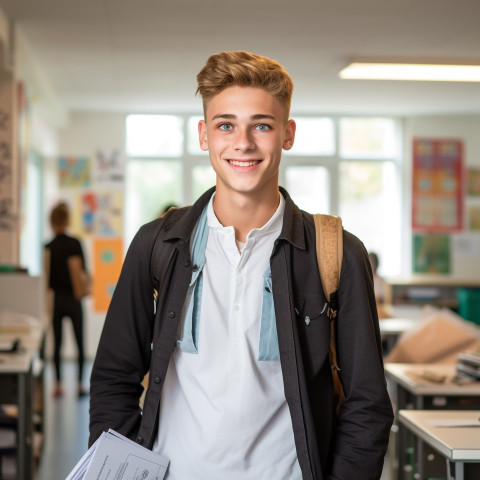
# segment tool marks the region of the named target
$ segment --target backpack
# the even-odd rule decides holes
[[[341,218],[329,215],[319,214],[313,214],[315,226],[316,240],[316,253],[318,266],[322,285],[327,301],[326,309],[326,314],[330,321],[330,332],[329,359],[332,372],[334,387],[334,392],[337,415],[344,398],[344,393],[342,384],[339,375],[340,369],[337,362],[335,332],[335,321],[338,311],[338,299],[337,299],[343,256],[343,231]]]
[[[160,217],[164,220],[159,224],[155,233],[155,238],[150,257],[150,274],[153,287],[153,296],[156,306],[158,299],[159,292],[162,292],[163,281],[165,277],[166,267],[169,265],[171,257],[174,251],[174,242],[165,242],[161,245],[157,246],[163,237],[162,233],[164,233],[170,230],[190,207],[186,207],[180,208],[172,207]]]
[[[341,218],[329,215],[319,214],[313,214],[316,236],[316,252],[318,267],[323,288],[327,300],[326,309],[326,314],[330,321],[330,334],[329,359],[332,371],[336,409],[338,413],[344,398],[343,388],[339,376],[340,369],[337,362],[335,335],[335,320],[338,310],[337,294],[343,257],[343,232]],[[164,273],[174,250],[174,243],[164,242],[161,248],[157,247],[157,243],[162,236],[161,233],[170,230],[177,222],[189,207],[179,208],[173,207],[164,214],[165,221],[160,223],[153,246],[150,261],[150,271],[153,288],[153,296],[156,304],[165,277]]]

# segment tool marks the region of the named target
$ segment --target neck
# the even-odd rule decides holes
[[[66,232],[66,228],[64,227],[53,227],[53,231],[56,235],[65,234]]]
[[[224,226],[233,226],[235,230],[235,239],[241,242],[245,242],[248,234],[252,229],[263,227],[270,219],[277,209],[280,201],[279,192],[278,188],[267,193],[262,194],[261,199],[239,193],[224,195],[222,189],[217,189],[214,199],[213,207],[215,214],[220,222]]]

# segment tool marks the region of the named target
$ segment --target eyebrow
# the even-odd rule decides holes
[[[223,114],[218,114],[212,117],[212,120],[221,119],[233,120],[237,118],[237,116],[233,114],[230,114],[227,113]],[[251,120],[265,120],[263,119],[277,120],[274,116],[266,114],[256,114],[250,117]]]

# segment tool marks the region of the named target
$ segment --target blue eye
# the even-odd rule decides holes
[[[225,123],[220,125],[219,126],[220,130],[226,131],[230,131],[233,128],[231,124]]]
[[[260,124],[256,126],[257,129],[261,131],[266,131],[270,130],[271,127],[268,125],[264,124]]]

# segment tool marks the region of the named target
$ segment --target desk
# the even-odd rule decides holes
[[[17,333],[0,329],[0,341],[9,342],[16,338],[20,338],[23,349],[18,352],[0,354],[0,381],[2,385],[0,392],[0,404],[15,404],[18,408],[18,431],[17,480],[31,480],[33,476],[33,436],[34,428],[33,424],[35,365],[38,360],[38,354],[45,331],[45,325],[40,323],[32,327],[27,331]]]
[[[419,379],[409,375],[414,374],[419,375],[425,371],[433,372],[438,375],[445,375],[451,380],[455,374],[455,365],[419,364],[400,364],[386,363],[385,371],[396,416],[398,411],[402,409],[431,410],[469,410],[480,409],[480,382],[463,385],[459,385],[449,382],[437,384]],[[391,461],[394,472],[394,478],[403,479],[406,462],[405,457],[409,444],[405,428],[397,421],[398,432],[395,436],[395,428],[393,443],[397,462]]]
[[[381,334],[386,338],[386,350],[385,354],[391,351],[400,335],[408,331],[412,330],[415,326],[419,325],[420,321],[416,319],[406,318],[385,318],[379,320],[379,325]]]
[[[480,411],[430,411],[422,410],[412,411],[400,410],[398,416],[400,422],[415,436],[416,442],[417,477],[422,479],[430,475],[428,461],[424,465],[422,452],[427,445],[440,454],[447,461],[443,466],[443,475],[450,480],[478,480],[480,476],[480,427],[435,427],[429,424],[428,420],[449,419],[468,419],[479,419]]]
[[[423,305],[427,303],[439,307],[445,307],[454,309],[458,308],[457,289],[465,287],[470,288],[480,288],[480,284],[478,281],[466,280],[455,280],[448,277],[443,278],[438,276],[421,276],[399,279],[388,279],[385,291],[385,302],[392,305]]]

